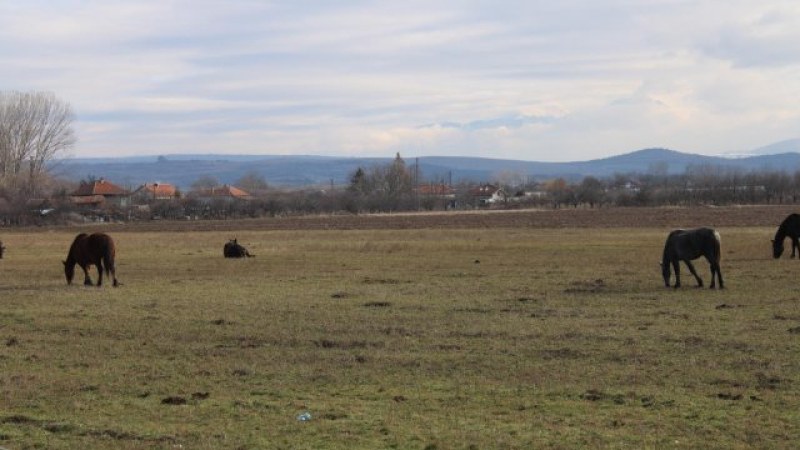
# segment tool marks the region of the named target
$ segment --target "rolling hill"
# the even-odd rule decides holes
[[[158,157],[154,156],[110,158],[79,158],[57,161],[53,166],[53,171],[57,176],[76,181],[90,177],[103,177],[123,186],[137,186],[145,182],[168,182],[185,189],[202,176],[212,176],[222,183],[233,184],[246,173],[253,172],[260,174],[273,186],[296,187],[317,185],[346,184],[351,174],[359,167],[367,168],[390,163],[393,158],[345,158],[318,156],[208,155],[167,155]],[[559,177],[578,179],[586,176],[605,177],[620,173],[645,173],[657,170],[673,174],[682,173],[691,166],[708,165],[744,170],[780,170],[795,171],[800,169],[800,153],[792,152],[732,158],[699,155],[664,149],[646,149],[600,159],[574,162],[542,162],[485,158],[432,156],[406,159],[407,166],[419,162],[421,179],[428,180],[485,182],[494,180],[502,173],[511,173],[536,179]]]

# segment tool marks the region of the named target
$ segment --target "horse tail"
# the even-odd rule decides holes
[[[104,269],[107,276],[115,272],[115,247],[113,241],[108,237],[104,251],[103,257],[104,261]]]
[[[719,264],[721,260],[721,237],[719,233],[715,229],[714,233],[714,237],[715,239],[714,246],[715,256],[717,264]]]

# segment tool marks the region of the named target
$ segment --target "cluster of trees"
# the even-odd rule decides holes
[[[572,181],[562,178],[540,181],[523,181],[525,177],[518,177],[520,182],[512,184],[499,182],[493,183],[507,193],[507,200],[487,205],[477,202],[472,192],[477,183],[463,182],[453,186],[452,192],[446,195],[421,195],[415,187],[429,182],[423,180],[417,181],[417,171],[415,167],[408,168],[399,155],[388,165],[357,169],[352,173],[348,186],[331,189],[311,188],[300,190],[263,189],[249,202],[206,204],[200,205],[187,198],[176,214],[198,214],[202,217],[249,217],[297,214],[384,212],[428,210],[491,208],[589,208],[619,206],[673,206],[800,203],[800,170],[794,173],[767,170],[748,172],[713,166],[696,166],[679,175],[652,174],[618,174],[607,178],[587,177]]]
[[[72,126],[74,115],[69,104],[56,98],[54,94],[43,92],[0,92],[0,189],[5,197],[30,196],[39,196],[42,184],[49,179],[47,171],[49,163],[58,155],[72,148],[76,141]]]
[[[412,174],[405,162],[398,153],[391,164],[382,166],[378,165],[368,168],[361,167],[357,168],[350,178],[350,182],[344,194],[342,209],[353,212],[364,211],[394,211],[415,209],[414,189],[417,179]]]
[[[793,172],[778,170],[744,171],[739,169],[710,165],[688,167],[686,173],[671,175],[661,173],[639,174],[620,174],[604,179],[588,177],[572,184],[562,179],[552,180],[541,184],[545,193],[545,197],[553,207],[578,206],[670,206],[798,203],[800,199],[800,170]]]

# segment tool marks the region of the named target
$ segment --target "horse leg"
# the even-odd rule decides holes
[[[716,273],[719,280],[719,288],[722,289],[724,288],[722,276],[720,267],[719,263],[716,263],[711,267],[716,269]],[[712,275],[713,277],[713,273],[712,271]]]
[[[92,282],[90,278],[88,269],[88,265],[82,265],[79,267],[81,267],[85,275],[84,285],[91,286]]]
[[[676,289],[680,287],[680,267],[679,263],[680,261],[676,258],[672,261],[673,269],[673,270],[675,274],[675,283],[674,288],[677,288]]]
[[[712,280],[709,287],[710,289],[714,289],[716,286],[716,279],[718,278],[719,270],[719,266],[713,262],[710,262],[710,268]]]
[[[710,265],[711,274],[712,280],[710,286],[711,289],[714,289],[716,280],[719,279],[719,285],[720,289],[723,289],[723,282],[719,262],[711,258],[713,257],[705,256]]]
[[[688,260],[688,259],[684,261],[692,274],[696,279],[698,284],[698,287],[703,287],[703,282],[702,280],[697,273],[693,265],[690,260]]]
[[[793,259],[795,258],[796,250],[800,253],[800,241],[798,237],[793,237],[791,238],[792,244],[792,251],[791,258]]]
[[[103,268],[102,263],[101,261],[97,261],[96,266],[98,270],[98,278],[97,287],[101,287],[102,286],[103,276]]]

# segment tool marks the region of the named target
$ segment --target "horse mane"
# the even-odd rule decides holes
[[[88,233],[79,233],[74,239],[69,249],[66,262],[68,264],[76,262],[74,261],[81,255],[75,254],[80,250],[79,246],[79,242],[83,241],[88,237]]]

